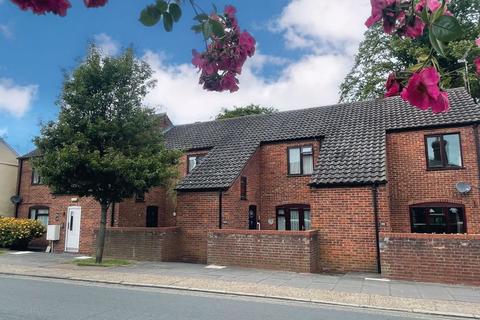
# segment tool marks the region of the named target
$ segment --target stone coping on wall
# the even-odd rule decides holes
[[[434,239],[443,240],[480,240],[480,234],[442,234],[420,233],[380,233],[381,238],[404,239],[415,239],[436,240]]]
[[[255,230],[233,229],[209,229],[208,231],[209,233],[226,234],[231,234],[254,235],[264,235],[287,236],[301,236],[311,238],[316,236],[318,232],[317,230],[297,231],[290,231],[268,230]]]
[[[181,227],[158,227],[154,228],[148,227],[108,227],[106,228],[107,232],[153,232],[157,233],[168,232],[172,232],[179,231]],[[98,228],[94,231],[98,232]]]

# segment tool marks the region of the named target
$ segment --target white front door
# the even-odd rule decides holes
[[[68,207],[67,212],[66,236],[65,243],[65,251],[70,252],[78,252],[79,250],[80,233],[81,211],[81,207]]]

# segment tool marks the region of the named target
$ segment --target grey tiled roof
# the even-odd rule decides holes
[[[480,107],[476,105],[464,88],[449,90],[452,111],[442,114],[433,114],[429,111],[422,111],[410,106],[397,97],[361,102],[274,113],[270,115],[250,116],[233,119],[213,121],[176,126],[166,132],[166,143],[168,148],[187,150],[200,149],[210,149],[208,156],[177,185],[178,190],[221,189],[229,188],[260,144],[276,141],[310,138],[321,138],[321,147],[317,164],[311,179],[312,185],[358,184],[381,183],[386,181],[386,131],[422,127],[464,124],[480,121]]]

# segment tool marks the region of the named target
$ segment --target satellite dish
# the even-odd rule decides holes
[[[472,188],[473,187],[469,184],[465,182],[459,182],[457,183],[456,183],[455,187],[458,192],[462,194],[466,194],[470,192]]]
[[[22,198],[21,196],[15,195],[16,196],[12,196],[10,199],[10,201],[14,204],[18,204],[22,202]]]

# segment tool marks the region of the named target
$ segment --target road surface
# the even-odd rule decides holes
[[[185,320],[189,319],[202,320],[253,320],[257,319],[294,320],[330,320],[364,320],[436,319],[435,317],[412,314],[387,312],[374,310],[347,308],[315,304],[286,302],[268,299],[252,298],[169,290],[140,288],[110,285],[101,285],[68,281],[48,280],[33,278],[0,276],[0,320],[84,320],[88,319],[111,320],[125,320],[130,319],[147,320],[154,319]]]

